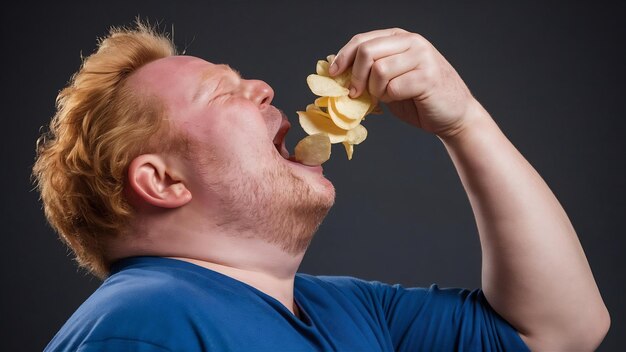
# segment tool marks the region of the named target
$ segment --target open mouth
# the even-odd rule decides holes
[[[285,145],[285,138],[291,126],[289,122],[285,119],[283,119],[279,129],[273,140],[273,143],[279,154],[285,159],[293,161],[291,156]]]
[[[310,168],[317,169],[321,169],[321,166],[314,167],[305,165],[301,163],[296,160],[295,155],[291,155],[285,144],[286,136],[291,127],[291,125],[286,117],[284,113],[280,112],[282,118],[280,122],[280,125],[273,139],[273,144],[279,154],[286,160],[305,167]]]

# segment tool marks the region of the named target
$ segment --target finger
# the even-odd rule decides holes
[[[390,36],[402,33],[408,33],[404,29],[397,28],[376,30],[355,35],[351,39],[347,44],[338,51],[336,56],[329,68],[329,72],[332,77],[342,73],[347,68],[351,66],[356,54],[357,47],[362,43],[378,37]]]
[[[357,49],[356,55],[352,67],[352,72],[350,92],[350,96],[354,98],[360,95],[367,87],[368,80],[373,64],[379,59],[408,51],[411,47],[412,41],[409,36],[402,36],[398,35],[393,37],[381,37],[370,40],[361,44]],[[407,59],[414,61],[412,57],[407,57]]]
[[[419,63],[419,50],[413,47],[401,53],[384,57],[375,61],[371,68],[367,87],[369,92],[373,96],[380,97],[384,95],[388,84],[393,78],[400,76],[418,67]]]
[[[414,98],[420,99],[424,94],[426,92],[428,92],[433,83],[432,73],[422,69],[416,69],[396,77],[389,81],[384,94],[380,98],[380,100],[386,103],[394,101],[399,101]]]

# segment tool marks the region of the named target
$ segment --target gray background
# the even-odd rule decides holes
[[[294,127],[286,140],[291,149],[303,135],[294,112],[303,108],[315,98],[306,87],[305,76],[314,71],[316,60],[336,51],[356,32],[396,26],[423,34],[447,57],[514,144],[538,170],[561,201],[576,228],[612,317],[612,327],[600,351],[617,351],[626,346],[624,293],[625,241],[622,226],[626,213],[625,170],[625,147],[626,11],[618,2],[525,1],[519,3],[496,1],[459,2],[436,0],[403,2],[266,2],[158,1],[124,2],[117,1],[43,2],[40,6],[19,1],[2,9],[2,168],[2,263],[1,318],[3,327],[0,350],[41,350],[72,312],[98,286],[99,281],[76,268],[69,253],[46,223],[29,179],[38,129],[53,115],[55,96],[79,66],[81,53],[86,56],[94,50],[97,37],[104,35],[109,25],[126,25],[138,15],[161,23],[161,28],[174,29],[174,39],[179,49],[214,62],[230,63],[246,77],[266,80],[276,90],[275,104],[287,113]],[[367,141],[357,147],[353,161],[347,161],[341,145],[334,145],[333,156],[324,169],[337,188],[337,202],[317,235],[301,267],[301,272],[346,275],[408,285],[438,285],[474,288],[480,286],[480,249],[472,213],[458,178],[440,141],[387,115],[370,117],[363,123],[370,131]]]

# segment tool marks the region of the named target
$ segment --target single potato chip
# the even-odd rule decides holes
[[[345,142],[355,145],[357,145],[364,141],[367,137],[368,132],[366,128],[365,127],[361,125],[357,125],[356,127],[348,131],[346,135],[346,139]]]
[[[313,93],[319,96],[334,97],[348,95],[350,90],[340,85],[332,78],[319,75],[315,74],[312,74],[307,77],[307,83],[309,87]]]
[[[320,107],[314,104],[308,104],[306,108],[307,113],[309,111],[323,112]]]
[[[367,113],[370,108],[371,104],[371,99],[368,93],[365,91],[358,97],[353,99],[348,96],[341,96],[334,99],[329,103],[333,106],[335,110],[347,118],[352,119],[361,120]]]
[[[350,159],[351,161],[354,149],[354,145],[347,142],[345,142],[345,141],[341,143],[344,145],[348,159],[349,161]]]
[[[329,105],[329,97],[319,97],[314,101],[314,105],[318,107],[328,107]]]
[[[332,78],[339,84],[339,85],[346,88],[349,86],[351,79],[351,68],[349,68],[339,75]]]
[[[328,61],[320,60],[317,63],[316,68],[316,72],[318,75],[325,76],[329,77],[329,67],[330,65]]]
[[[295,159],[303,164],[311,166],[318,166],[329,160],[331,152],[331,144],[329,136],[324,133],[316,133],[308,136],[299,141],[295,147]]]

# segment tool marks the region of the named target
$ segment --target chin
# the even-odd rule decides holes
[[[322,176],[321,179],[316,186],[318,187],[317,191],[325,201],[325,205],[329,208],[334,205],[336,194],[334,186],[331,181],[326,178]]]
[[[331,181],[324,176],[320,167],[316,167],[314,172],[305,169],[304,171],[300,168],[297,167],[293,174],[295,174],[309,186],[313,194],[317,195],[320,206],[325,206],[329,208],[334,204],[336,194],[334,186]]]

